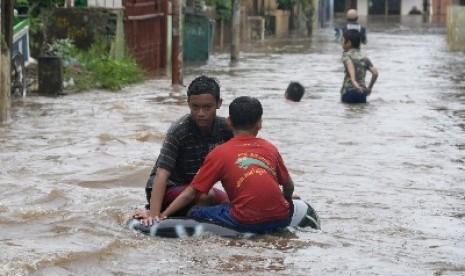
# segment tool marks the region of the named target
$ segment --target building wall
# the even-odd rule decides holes
[[[445,16],[447,13],[447,7],[453,3],[455,1],[451,0],[432,0],[432,14],[435,15],[440,15]]]
[[[423,4],[423,0],[401,0],[401,15],[408,15],[409,12],[413,6],[417,6],[418,9],[422,10]],[[357,5],[357,9],[360,17],[361,16],[367,16],[368,14],[369,6],[368,6],[370,1],[368,0],[358,0]]]
[[[419,10],[423,12],[423,0],[402,0],[401,3],[401,15],[408,15],[413,6],[416,6]]]
[[[447,23],[447,36],[449,45],[451,50],[456,51],[460,51],[465,52],[465,6],[461,6],[455,5],[457,6],[452,6],[448,8]]]
[[[368,15],[368,1],[366,0],[359,0],[357,3],[357,9],[359,16],[364,16]]]

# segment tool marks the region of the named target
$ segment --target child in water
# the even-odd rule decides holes
[[[342,46],[344,51],[342,55],[342,60],[345,70],[345,74],[342,88],[341,89],[341,101],[345,103],[366,103],[366,97],[370,95],[379,74],[377,69],[373,65],[370,59],[364,54],[360,50],[361,37],[359,31],[350,29],[343,32],[343,39]],[[369,84],[367,87],[365,81],[366,71],[370,71],[372,76]]]
[[[303,86],[298,82],[290,82],[285,92],[285,99],[288,100],[296,102],[299,102],[302,98],[305,92],[305,90]]]

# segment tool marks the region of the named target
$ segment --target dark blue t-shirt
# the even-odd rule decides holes
[[[367,43],[366,32],[366,28],[361,25],[358,23],[349,23],[349,22],[337,26],[335,29],[337,38],[342,39],[342,35],[345,30],[352,29],[359,31],[362,43],[365,44]]]
[[[205,157],[214,147],[227,141],[233,137],[232,130],[227,126],[226,118],[222,117],[216,117],[210,134],[206,135],[199,130],[189,113],[171,125],[167,133],[155,165],[146,184],[146,188],[151,188],[154,176],[158,167],[165,169],[171,172],[170,176],[167,182],[166,186],[173,186],[189,184],[202,164]]]

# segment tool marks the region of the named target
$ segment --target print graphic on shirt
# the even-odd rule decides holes
[[[237,188],[240,188],[244,180],[249,177],[256,174],[261,175],[265,174],[267,173],[265,169],[261,168],[257,168],[256,167],[252,168],[246,172],[245,171],[244,175],[237,180],[236,185]]]
[[[241,157],[236,160],[235,164],[239,166],[240,168],[244,169],[248,169],[249,166],[254,165],[265,169],[270,171],[271,172],[272,171],[270,167],[264,162],[261,160],[251,157]]]
[[[240,168],[246,171],[243,176],[238,179],[236,183],[236,188],[240,188],[244,180],[249,177],[256,174],[262,175],[263,174],[270,173],[275,176],[275,173],[269,165],[267,165],[265,161],[259,159],[258,155],[254,154],[247,154],[250,156],[242,156],[245,154],[241,154],[239,158],[236,160],[235,164]]]
[[[358,24],[347,24],[347,29],[352,29],[356,30],[360,32],[361,28],[362,27]]]

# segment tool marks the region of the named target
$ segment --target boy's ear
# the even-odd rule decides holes
[[[216,109],[220,109],[221,105],[222,105],[222,101],[223,101],[221,97],[217,102],[216,105]]]
[[[261,130],[262,126],[262,121],[263,121],[261,117],[260,119],[257,123],[256,128],[257,126],[257,131]]]
[[[346,41],[345,39],[345,44],[346,42],[349,48],[352,48],[353,46],[351,41],[347,39]]]
[[[227,119],[227,123],[228,127],[232,129],[233,127],[230,117],[228,115]]]

